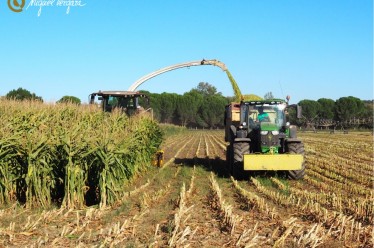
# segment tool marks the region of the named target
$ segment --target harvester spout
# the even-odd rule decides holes
[[[231,74],[227,69],[226,72],[226,73],[230,81],[234,92],[235,98],[236,101],[239,102],[243,100],[243,96],[235,80]]]
[[[223,71],[227,71],[227,69],[226,65],[222,62],[218,60],[212,59],[214,60],[207,60],[203,59],[201,62],[201,65],[212,65],[220,67]]]
[[[178,64],[166,67],[153,72],[144,76],[139,79],[129,87],[128,91],[135,91],[141,84],[150,79],[156,76],[169,71],[185,67],[197,66],[204,65],[212,65],[220,67],[222,70],[227,72],[227,68],[224,63],[221,62],[215,59],[211,60],[206,60],[204,59],[200,61],[194,61],[183,63]]]
[[[236,82],[224,63],[218,60],[214,59],[207,60],[203,59],[203,60],[181,63],[162,68],[146,75],[142,77],[132,84],[128,90],[129,91],[136,91],[137,88],[142,84],[148,80],[163,73],[173,70],[186,67],[196,66],[207,65],[211,65],[219,67],[226,73],[231,83],[235,96],[235,101],[238,102],[242,101],[245,97],[246,96],[243,96]]]

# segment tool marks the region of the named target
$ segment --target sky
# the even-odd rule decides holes
[[[237,82],[243,94],[255,94],[262,97],[268,92],[279,98],[291,97],[290,102],[296,103],[304,99],[317,100],[321,98],[337,99],[347,96],[354,96],[364,100],[373,99],[373,0],[209,0],[131,0],[111,1],[89,0],[74,1],[81,6],[61,6],[70,1],[56,0],[16,0],[20,5],[25,2],[21,12],[15,12],[10,9],[19,10],[12,0],[0,0],[0,96],[5,95],[11,90],[21,87],[43,98],[45,102],[54,102],[66,95],[79,97],[82,102],[88,102],[88,95],[99,90],[126,90],[139,78],[154,71],[174,64],[205,59],[217,59],[225,64]],[[225,73],[216,66],[199,66],[188,68],[183,68],[162,74],[142,84],[138,89],[158,93],[166,92],[182,94],[196,87],[199,82],[208,82],[225,96],[234,96],[233,89]]]

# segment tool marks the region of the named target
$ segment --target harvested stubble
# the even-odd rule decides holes
[[[29,207],[34,206],[46,207],[55,202],[60,203],[67,208],[78,208],[88,205],[100,203],[102,208],[124,196],[123,185],[137,173],[143,171],[150,165],[150,161],[162,141],[162,133],[157,124],[146,116],[141,116],[130,118],[118,112],[110,113],[104,113],[92,106],[60,105],[49,105],[36,102],[20,102],[0,100],[0,204],[8,204],[18,201]]]

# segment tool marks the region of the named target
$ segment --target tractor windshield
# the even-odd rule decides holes
[[[242,112],[244,114],[244,118],[247,122],[250,128],[255,128],[261,126],[258,124],[262,123],[275,124],[280,128],[284,125],[285,120],[284,111],[286,104],[278,104],[276,105],[265,104],[261,105],[247,105],[246,111]]]
[[[109,104],[114,107],[123,108],[133,108],[135,104],[134,103],[134,99],[132,98],[123,97],[115,96],[110,96],[108,99],[108,104]]]
[[[105,110],[109,112],[111,112],[113,109],[118,108],[130,115],[135,111],[137,107],[136,104],[136,99],[132,97],[116,96],[109,96],[109,97],[105,99]]]

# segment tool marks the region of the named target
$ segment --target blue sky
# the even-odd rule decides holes
[[[22,12],[17,13],[10,10],[6,0],[1,0],[0,8],[0,95],[4,95],[14,88],[23,87],[48,101],[56,101],[65,95],[74,95],[86,103],[89,94],[99,90],[126,90],[137,79],[153,71],[173,64],[204,59],[217,59],[224,62],[238,83],[242,93],[263,96],[270,91],[277,97],[283,98],[289,94],[292,102],[308,99],[330,98],[334,100],[344,96],[353,96],[363,99],[373,99],[373,0],[220,0],[160,1],[130,0],[114,1],[82,0],[83,7],[71,7],[68,15],[66,7],[53,6],[43,7],[38,17],[38,6],[32,6],[31,0],[25,0],[25,5]],[[197,86],[198,82],[207,82],[213,85],[225,96],[233,96],[233,90],[225,73],[215,66],[200,66],[172,71],[149,80],[138,88],[157,93],[170,92],[181,94]]]

